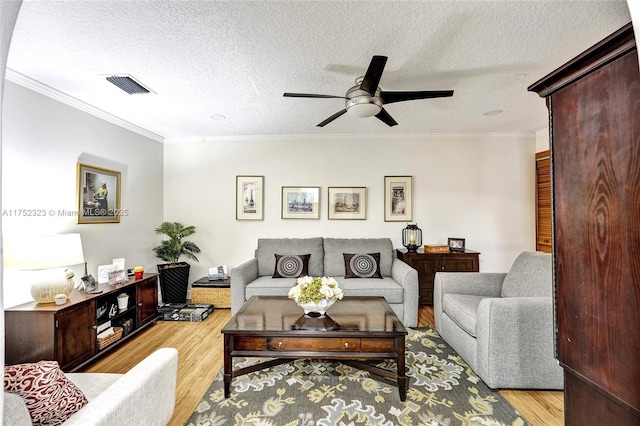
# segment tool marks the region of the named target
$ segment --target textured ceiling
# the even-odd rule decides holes
[[[8,58],[8,79],[92,108],[170,141],[248,135],[480,133],[537,131],[547,127],[547,112],[543,100],[525,88],[631,20],[626,1],[259,1],[24,1],[17,21]],[[400,125],[390,128],[376,118],[360,118],[344,115],[322,129],[314,126],[345,106],[341,99],[284,98],[283,91],[343,95],[357,77],[364,74],[373,54],[390,57],[379,85],[384,90],[455,90],[454,97],[394,103],[385,107]],[[130,74],[155,92],[147,95],[128,95],[106,81],[106,75]],[[500,109],[498,115],[485,114]],[[221,114],[225,119],[212,119]]]

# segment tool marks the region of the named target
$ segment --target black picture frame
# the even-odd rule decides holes
[[[465,239],[463,238],[455,238],[452,237],[448,238],[448,243],[449,251],[454,252],[464,252],[465,250]]]
[[[84,288],[85,292],[88,292],[96,290],[96,282],[94,278],[90,273],[89,275],[82,277],[81,278],[82,283],[84,284]]]

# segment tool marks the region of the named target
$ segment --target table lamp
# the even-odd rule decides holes
[[[73,272],[63,267],[85,263],[80,234],[61,234],[49,236],[26,236],[19,238],[5,238],[4,243],[4,262],[6,267],[27,271],[34,271],[31,287],[31,295],[37,303],[51,303],[55,301],[54,296],[58,294],[64,294],[68,297],[74,287]]]

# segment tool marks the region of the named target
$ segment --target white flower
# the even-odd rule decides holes
[[[298,277],[295,284],[288,292],[288,297],[299,303],[304,303],[313,302],[318,303],[320,300],[325,299],[332,301],[341,300],[343,297],[343,293],[335,279],[325,277],[315,278],[308,276]]]

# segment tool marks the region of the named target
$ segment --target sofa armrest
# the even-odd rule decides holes
[[[246,294],[245,289],[246,285],[257,279],[259,275],[258,262],[257,258],[252,258],[252,259],[236,267],[231,270],[230,288],[231,308],[231,315],[234,315],[242,306],[246,300]]]
[[[434,318],[437,331],[442,317],[443,295],[449,293],[476,295],[490,297],[499,297],[501,293],[502,283],[507,274],[503,273],[463,272],[438,272],[435,274],[434,287]]]
[[[4,392],[3,413],[3,425],[20,426],[32,426],[32,421],[26,403],[22,397],[14,393]]]
[[[496,388],[496,384],[501,383],[502,387],[563,389],[562,370],[555,359],[554,350],[553,301],[551,297],[519,297],[501,298],[485,298],[479,303],[477,311],[477,369],[489,387]]]
[[[392,262],[391,277],[403,287],[404,301],[403,300],[404,318],[401,319],[405,327],[417,327],[418,319],[418,307],[419,291],[418,274],[416,270],[401,260],[394,258]]]
[[[123,425],[127,424],[136,425],[166,425],[171,418],[175,407],[178,352],[175,348],[162,348],[149,355],[116,381],[99,395],[88,403],[80,410],[63,423],[64,426],[102,426]]]

